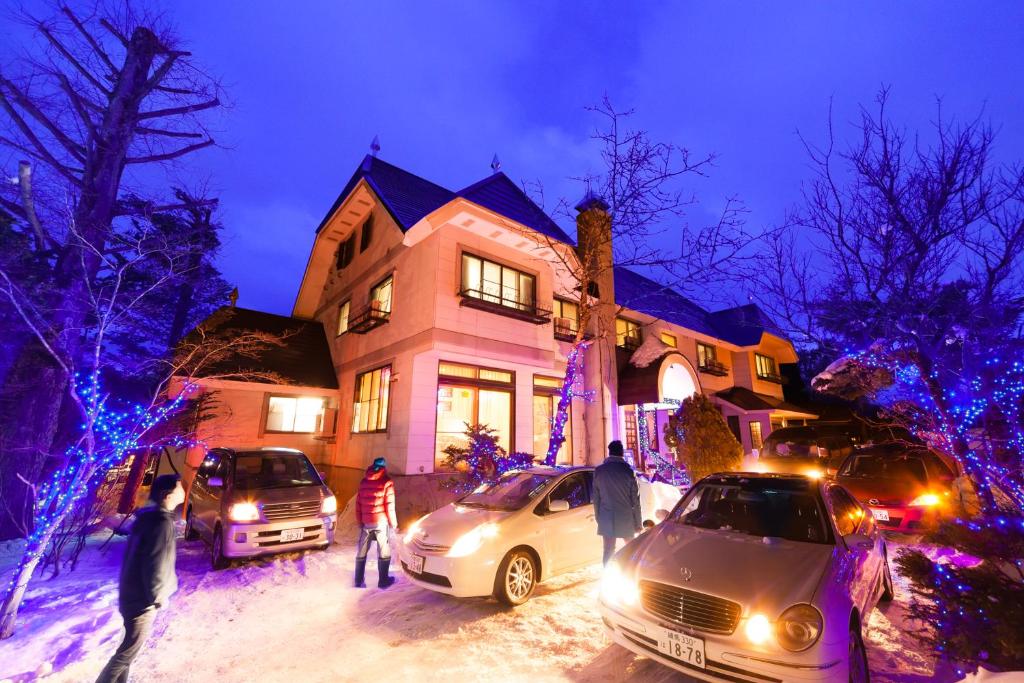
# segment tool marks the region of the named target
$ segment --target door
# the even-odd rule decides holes
[[[552,574],[560,573],[598,561],[602,553],[601,539],[597,534],[597,525],[591,496],[593,471],[582,471],[569,474],[556,485],[536,510],[542,514],[542,526]],[[547,508],[551,500],[566,500],[570,509],[559,512],[552,512]]]
[[[227,459],[219,455],[210,453],[205,459],[198,472],[190,494],[190,503],[192,507],[193,525],[207,538],[211,537],[219,512],[220,500],[224,487],[211,487],[210,478],[220,478],[226,486]]]

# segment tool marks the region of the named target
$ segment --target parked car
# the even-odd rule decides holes
[[[305,454],[298,450],[283,448],[240,450],[217,448],[210,450],[199,469],[186,501],[186,539],[202,538],[209,545],[213,569],[225,568],[232,558],[243,558],[309,548],[325,548],[332,542],[336,524],[337,501]]]
[[[591,498],[593,479],[593,467],[555,468],[539,466],[502,475],[495,483],[483,486],[453,503],[432,512],[411,525],[398,549],[402,567],[414,585],[459,597],[492,596],[511,606],[527,602],[537,585],[550,577],[601,561],[602,549]],[[666,513],[682,495],[671,486],[638,480],[643,521],[657,521],[657,505],[664,505]]]
[[[853,451],[854,445],[849,429],[838,426],[826,425],[822,426],[811,426],[789,427],[775,430],[766,438],[758,459],[758,470],[765,472],[801,474],[815,477],[834,476],[844,459]]]
[[[942,515],[950,512],[953,485],[956,478],[954,468],[935,453],[925,448],[896,443],[889,443],[858,448],[846,459],[838,472],[837,481],[868,507],[878,524],[887,529],[903,532],[914,531],[931,525]]]
[[[626,545],[607,566],[601,582],[599,608],[612,640],[621,646],[702,680],[761,681],[868,681],[868,669],[861,628],[879,599],[892,599],[893,589],[884,538],[865,508],[841,486],[823,479],[767,473],[725,473],[708,476],[695,485],[658,527]]]

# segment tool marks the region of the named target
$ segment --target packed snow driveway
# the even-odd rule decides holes
[[[371,559],[366,590],[351,588],[354,549],[340,544],[326,551],[286,555],[248,562],[220,572],[211,572],[202,542],[179,542],[179,591],[158,618],[153,636],[133,667],[133,680],[163,682],[210,681],[339,681],[392,680],[565,681],[685,681],[689,679],[608,643],[596,606],[599,566],[565,575],[539,587],[530,602],[512,611],[491,600],[453,598],[417,588],[398,575],[398,583],[384,592],[376,588],[376,572]],[[116,612],[116,579],[123,543],[116,541],[102,553],[93,545],[84,553],[81,568],[54,581],[36,580],[30,587],[19,631],[12,640],[0,643],[0,681],[92,681],[120,639],[120,619]],[[866,633],[874,680],[929,680],[931,662],[912,654],[915,646],[902,631],[905,593],[896,602],[873,615]]]

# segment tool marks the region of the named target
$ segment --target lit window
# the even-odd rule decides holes
[[[324,401],[323,397],[298,397],[270,396],[268,405],[266,427],[267,432],[281,432],[312,433],[317,431],[323,419]]]
[[[461,295],[523,311],[529,311],[535,309],[535,282],[533,276],[488,260],[468,254],[462,254],[462,278]]]
[[[553,302],[553,312],[554,334],[560,337],[575,337],[579,327],[579,309],[578,304],[573,302],[556,298]]]
[[[444,449],[450,445],[465,446],[467,425],[483,424],[495,430],[499,446],[509,452],[512,441],[512,420],[514,400],[514,374],[509,371],[485,368],[442,361],[439,366],[435,446],[435,467],[441,468],[446,457]]]
[[[370,298],[371,308],[377,311],[391,313],[392,307],[393,277],[389,276],[373,288],[370,293]]]
[[[337,335],[341,335],[348,331],[349,316],[350,308],[350,302],[347,301],[339,306],[338,312]]]
[[[755,352],[756,373],[758,378],[776,381],[780,379],[774,358],[769,357]]]
[[[750,435],[751,439],[751,447],[759,451],[763,448],[762,429],[761,421],[751,421],[749,424]]]
[[[623,348],[634,349],[640,346],[641,342],[640,329],[639,324],[633,321],[622,318],[616,318],[616,345]]]
[[[663,343],[673,348],[677,348],[678,346],[677,338],[673,335],[663,331],[660,335],[660,338]]]
[[[717,359],[716,347],[706,344],[698,342],[697,346],[698,366],[702,368],[710,367]]]
[[[391,367],[385,366],[356,376],[352,433],[387,431],[387,423]]]
[[[560,400],[560,389],[563,383],[562,378],[535,376],[534,381],[533,412],[534,434],[533,439],[533,454],[535,458],[542,459],[546,457],[551,437],[552,421],[557,412],[558,404]],[[571,404],[563,431],[564,441],[557,454],[556,459],[557,464],[572,464],[572,431]]]

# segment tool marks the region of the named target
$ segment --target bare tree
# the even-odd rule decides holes
[[[126,173],[140,176],[215,143],[199,115],[220,106],[219,85],[199,68],[159,16],[142,13],[137,4],[124,2],[114,10],[98,4],[89,16],[81,16],[66,5],[56,6],[53,18],[22,17],[38,38],[41,47],[26,58],[0,69],[0,146],[32,163],[22,163],[16,196],[5,196],[2,204],[30,225],[33,241],[31,259],[49,285],[49,298],[34,311],[46,321],[47,345],[63,354],[76,357],[91,327],[89,319],[96,275],[119,246],[112,235],[114,223],[136,214],[148,215],[177,205],[152,199],[125,202]],[[57,432],[61,408],[69,376],[34,334],[17,352],[0,394],[4,404],[0,464],[5,475],[0,495],[13,512],[13,519],[0,520],[0,538],[15,536],[31,515],[31,485],[39,479]]]

